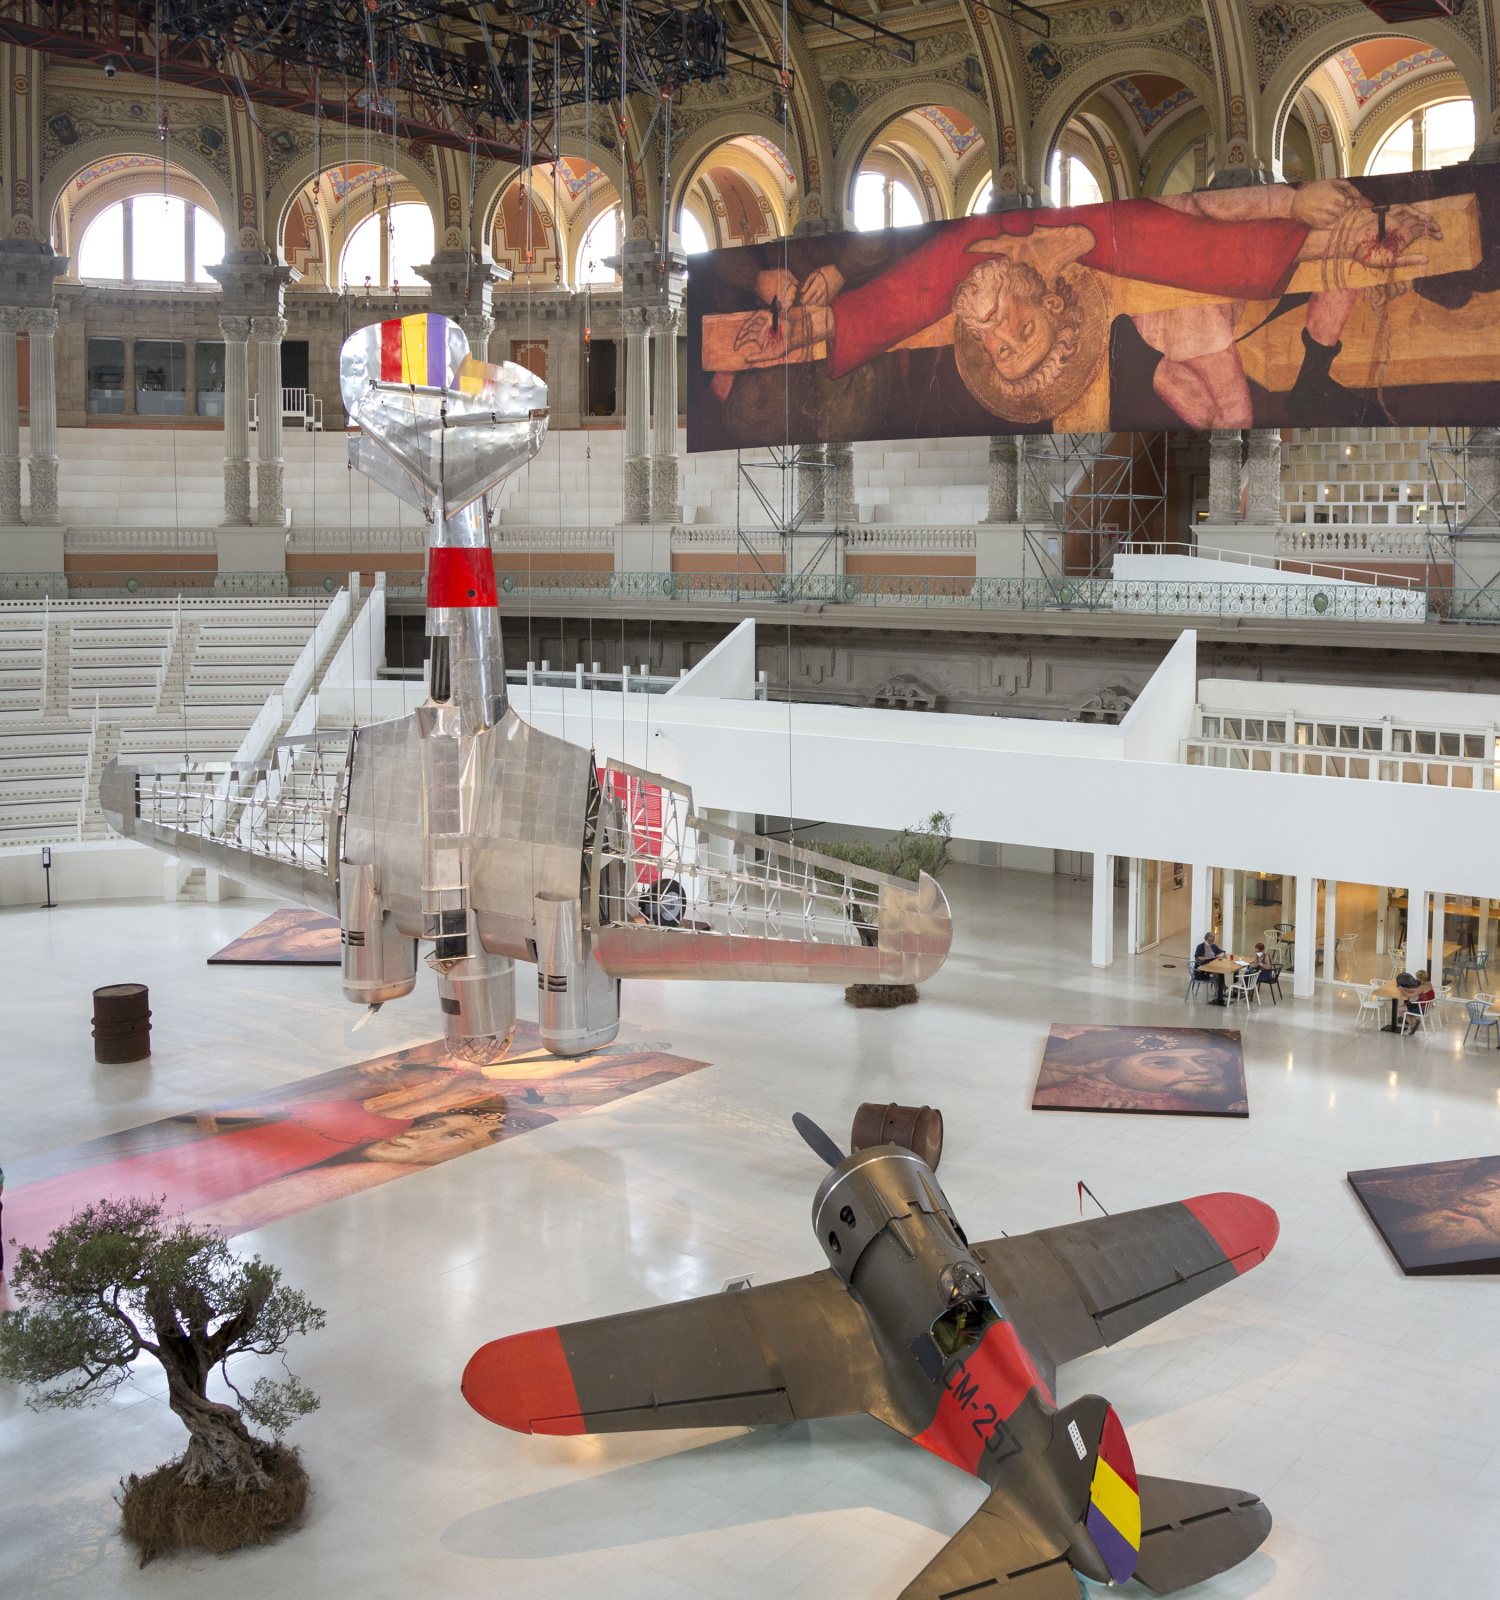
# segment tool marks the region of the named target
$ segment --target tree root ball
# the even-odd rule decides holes
[[[889,1008],[917,1002],[919,995],[916,985],[882,985],[856,984],[846,987],[844,997],[846,1002],[854,1006],[864,1008]]]
[[[187,1485],[182,1481],[179,1460],[161,1466],[143,1478],[133,1473],[121,1483],[122,1530],[127,1541],[139,1551],[142,1568],[156,1557],[195,1547],[220,1555],[248,1545],[268,1543],[299,1524],[307,1505],[309,1481],[297,1449],[270,1442],[258,1446],[261,1464],[271,1481],[264,1490],[242,1490],[206,1484]]]

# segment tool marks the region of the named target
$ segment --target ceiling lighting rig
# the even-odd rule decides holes
[[[724,80],[731,69],[782,81],[780,65],[732,47],[716,0],[529,0],[480,4],[456,0],[42,0],[0,0],[0,39],[58,56],[160,77],[263,104],[396,131],[400,136],[516,159],[529,122],[531,149],[541,154],[553,110],[622,101],[622,92],[667,99],[686,84]]]

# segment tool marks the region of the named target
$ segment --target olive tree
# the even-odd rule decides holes
[[[164,1218],[162,1204],[150,1199],[103,1200],[78,1212],[40,1247],[20,1249],[10,1282],[22,1306],[0,1317],[0,1376],[32,1387],[28,1403],[35,1409],[80,1407],[107,1398],[130,1374],[133,1363],[148,1354],[166,1371],[169,1404],[190,1433],[189,1445],[177,1468],[180,1483],[244,1491],[265,1490],[269,1481],[261,1456],[272,1447],[250,1433],[246,1420],[279,1436],[295,1419],[317,1408],[318,1400],[294,1375],[278,1381],[262,1375],[245,1394],[237,1387],[227,1364],[236,1356],[282,1354],[292,1337],[323,1327],[325,1315],[299,1291],[282,1286],[280,1271],[257,1257],[241,1259],[216,1231]],[[237,1405],[209,1398],[209,1380],[217,1368]]]

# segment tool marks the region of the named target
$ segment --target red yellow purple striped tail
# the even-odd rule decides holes
[[[1094,1464],[1085,1526],[1109,1569],[1111,1580],[1117,1584],[1127,1581],[1134,1573],[1140,1549],[1142,1528],[1139,1485],[1129,1445],[1113,1407],[1107,1410]]]

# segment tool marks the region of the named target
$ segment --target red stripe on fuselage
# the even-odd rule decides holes
[[[459,547],[434,547],[429,550],[427,604],[429,608],[497,606],[497,589],[492,552],[487,548]]]
[[[557,1327],[526,1332],[491,1342],[481,1347],[469,1360],[462,1379],[462,1393],[469,1404],[489,1420],[518,1432],[562,1435],[581,1434],[586,1430],[573,1380]]]
[[[1017,1411],[1033,1387],[1050,1403],[1052,1396],[1009,1321],[991,1325],[976,1351],[945,1374],[944,1391],[932,1424],[914,1439],[920,1446],[977,1476],[985,1453],[1004,1457],[1011,1442],[1005,1422]]]
[[[1190,1198],[1181,1202],[1208,1232],[1240,1275],[1259,1264],[1268,1256],[1279,1238],[1279,1218],[1271,1207],[1251,1197],[1231,1192],[1222,1192]]]

